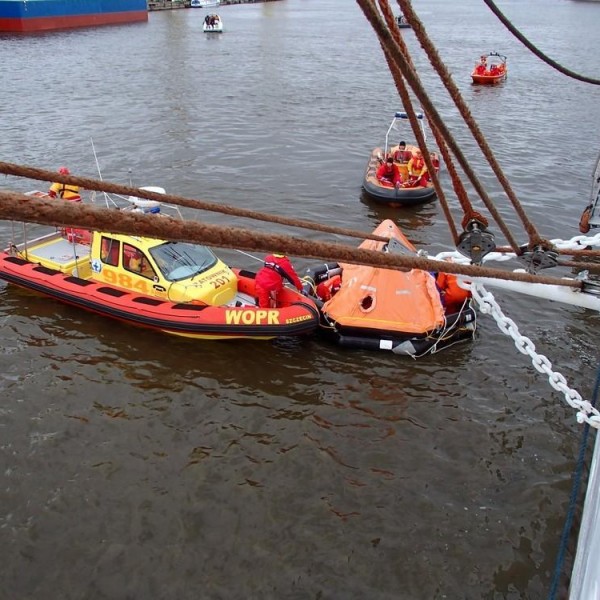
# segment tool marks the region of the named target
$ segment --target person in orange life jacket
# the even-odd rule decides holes
[[[426,186],[428,180],[427,175],[427,167],[426,165],[420,149],[417,149],[414,156],[412,157],[407,166],[408,172],[408,181],[405,185],[407,187]]]
[[[258,272],[255,279],[258,306],[262,308],[277,307],[277,295],[283,289],[284,279],[291,283],[300,291],[302,291],[302,283],[289,260],[285,255],[278,253],[274,253],[266,256],[264,265]]]
[[[471,292],[458,286],[457,276],[453,274],[443,272],[439,272],[436,277],[436,285],[440,294],[441,300],[447,314],[458,313],[465,302],[471,297]]]
[[[476,66],[475,71],[476,75],[485,75],[487,70],[487,58],[484,54],[480,59],[480,63]]]
[[[400,187],[402,183],[402,178],[399,167],[394,164],[394,160],[392,156],[388,156],[385,162],[378,167],[376,174],[377,179],[382,183],[392,185],[396,187]]]
[[[394,152],[393,157],[394,161],[404,164],[408,162],[412,156],[412,153],[406,149],[406,143],[400,140],[398,149]]]
[[[81,197],[79,193],[79,186],[70,184],[55,182],[51,186],[47,194],[52,198],[60,198],[68,201],[77,202],[81,202]],[[57,172],[63,175],[70,175],[70,170],[66,167],[60,167]]]

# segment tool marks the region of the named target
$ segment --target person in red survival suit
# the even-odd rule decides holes
[[[480,59],[480,64],[476,65],[475,72],[477,75],[486,75],[487,67],[487,57],[483,54]]]
[[[262,308],[277,307],[277,295],[283,289],[284,279],[288,281],[298,289],[298,291],[302,291],[302,283],[289,260],[285,255],[278,253],[274,253],[266,256],[264,265],[258,272],[255,279],[257,298],[258,296],[258,306]]]
[[[388,156],[385,162],[379,166],[376,172],[376,177],[383,185],[399,187],[402,183],[402,179],[399,167],[395,164],[392,156]]]
[[[465,289],[461,288],[458,284],[456,275],[443,272],[439,272],[436,277],[436,282],[446,314],[452,314],[460,311],[466,300],[471,297],[471,292]]]

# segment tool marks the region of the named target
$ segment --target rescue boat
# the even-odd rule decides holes
[[[203,25],[203,31],[206,33],[223,33],[223,22],[221,18],[218,14],[213,13],[206,16]]]
[[[454,276],[413,269],[406,272],[360,265],[329,263],[309,268],[305,278],[305,293],[314,298],[321,311],[320,334],[341,346],[370,350],[383,350],[415,358],[434,353],[456,342],[473,339],[476,327],[476,314],[471,304],[470,293],[459,287]],[[390,219],[384,221],[373,231],[375,235],[388,238],[389,243],[365,240],[358,248],[416,256],[416,248]]]
[[[396,22],[398,27],[402,29],[403,28],[410,28],[411,26],[404,15],[401,14],[396,17]]]
[[[480,63],[476,64],[471,74],[472,80],[474,84],[482,84],[493,85],[504,81],[507,77],[507,57],[496,52],[490,52],[486,55],[482,55]]]
[[[374,148],[369,158],[364,174],[362,187],[368,196],[376,202],[396,207],[422,204],[435,198],[435,192],[432,181],[428,177],[425,185],[413,185],[408,173],[408,163],[410,159],[419,149],[414,143],[407,142],[403,159],[399,160],[400,141],[404,141],[403,132],[409,123],[407,112],[396,112],[385,136],[385,146]],[[403,183],[401,187],[396,187],[391,183],[377,179],[377,170],[389,155],[394,157],[394,163],[400,171]],[[425,121],[425,116],[423,112],[417,112],[417,120],[422,133],[426,140]],[[436,167],[436,171],[439,171],[439,156],[434,152],[431,157]],[[392,144],[392,137],[398,140],[396,144]]]
[[[258,308],[255,288],[255,273],[228,266],[207,247],[195,244],[68,228],[52,232],[34,239],[12,244],[0,253],[0,277],[8,282],[80,308],[127,323],[189,338],[210,339],[269,339],[281,336],[296,336],[313,333],[318,328],[319,312],[313,300],[286,286],[278,296],[278,306],[273,308]],[[156,212],[161,203],[139,199],[130,199],[139,211]]]

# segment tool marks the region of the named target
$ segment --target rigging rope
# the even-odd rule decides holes
[[[441,80],[468,127],[486,159],[512,204],[515,211],[519,217],[528,236],[530,245],[535,246],[549,247],[549,243],[541,238],[532,222],[528,218],[509,182],[496,159],[494,154],[481,130],[472,115],[458,88],[452,79],[449,72],[428,36],[422,23],[414,11],[410,0],[397,0],[428,57],[431,64],[438,74]],[[521,250],[517,245],[491,199],[477,178],[472,177],[463,165],[463,159],[466,163],[466,158],[456,155],[463,169],[473,184],[487,208],[493,216],[516,254],[520,254]],[[432,118],[437,126],[440,118],[437,112]]]
[[[515,28],[512,24],[498,8],[492,0],[483,0],[490,9],[513,35],[520,41],[530,50],[543,61],[565,75],[577,80],[595,85],[600,85],[600,80],[578,74],[564,67],[543,53]]]
[[[149,197],[147,191],[142,191],[137,188],[87,178],[63,175],[52,171],[0,161],[0,173],[48,182],[52,181],[78,185],[87,190],[94,190],[117,194],[124,196],[133,196],[166,202],[185,207],[216,212],[229,215],[258,220],[352,237],[362,239],[370,239],[378,241],[387,241],[386,239],[354,230],[320,224],[315,222],[262,213],[261,212],[172,195],[163,195],[151,192]]]
[[[379,38],[380,42],[391,55],[416,96],[421,104],[428,118],[439,130],[452,152],[456,157],[461,167],[498,223],[515,253],[520,253],[519,246],[501,217],[457,143],[446,126],[420,82],[413,74],[403,54],[398,46],[394,41],[389,30],[377,12],[372,0],[356,0],[368,20]],[[400,0],[403,9],[407,4],[407,12],[413,15],[412,20],[410,16],[406,17],[415,31],[422,27],[417,21],[414,13],[404,0]]]
[[[459,236],[445,194],[439,180],[438,172],[433,166],[423,133],[418,125],[417,119],[409,93],[401,73],[388,52],[382,47],[386,59],[402,101],[404,107],[408,115],[410,124],[418,145],[423,150],[423,156],[435,190],[445,215],[455,246],[458,242]],[[396,20],[389,4],[388,0],[378,0],[380,8],[385,18],[387,25],[391,32],[394,40],[406,58],[413,75],[418,79],[418,74],[412,61],[407,47],[402,37]],[[429,124],[445,161],[451,161],[447,148],[439,131]],[[462,205],[464,201],[469,202],[465,194],[457,193]],[[452,176],[454,169],[450,163],[446,162]]]
[[[582,282],[570,279],[501,271],[494,269],[431,259],[416,255],[404,255],[367,250],[335,243],[318,242],[284,235],[267,234],[236,227],[211,225],[189,220],[183,220],[143,213],[127,211],[118,211],[119,218],[115,218],[115,209],[100,208],[79,203],[59,201],[20,194],[0,191],[0,220],[21,221],[64,227],[82,227],[92,230],[203,244],[213,247],[270,252],[274,249],[293,256],[394,269],[417,269],[429,271],[441,271],[468,276],[493,278],[506,280],[555,285],[582,289]],[[126,188],[128,195],[164,202],[171,202],[171,196],[136,188]],[[105,187],[120,188],[124,187],[104,182]],[[76,177],[68,176],[72,182],[79,181]]]

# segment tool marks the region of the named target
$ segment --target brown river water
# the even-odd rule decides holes
[[[195,342],[130,328],[0,283],[0,562],[2,569],[1,599],[413,599],[539,599],[548,595],[565,520],[581,432],[573,411],[488,315],[480,315],[476,339],[418,361],[386,354],[340,349],[315,338],[261,342]],[[64,164],[75,174],[122,183],[163,186],[170,193],[371,232],[387,216],[430,254],[452,249],[451,236],[438,202],[400,211],[375,205],[361,194],[362,174],[372,147],[380,144],[400,101],[375,34],[356,3],[337,0],[284,0],[219,8],[226,33],[202,34],[203,9],[150,12],[148,23],[22,36],[0,35],[0,160],[54,170]],[[482,1],[415,0],[414,6],[533,223],[546,238],[572,238],[588,196],[598,143],[600,89],[565,77],[538,59],[507,31]],[[494,293],[504,312],[584,397],[591,397],[597,366],[598,315],[588,310],[501,291]],[[527,37],[554,60],[586,76],[598,77],[600,5],[566,0],[506,0],[498,6]],[[427,91],[520,241],[527,241],[514,214],[409,29],[404,35]],[[479,55],[494,49],[508,56],[509,79],[495,89],[471,86],[469,74]],[[187,217],[285,234],[286,228],[211,214]],[[3,176],[2,188],[27,191],[43,183]],[[234,266],[258,267],[253,258],[230,251],[222,253]],[[564,597],[575,544],[569,543],[560,591]],[[1,222],[1,244],[10,242],[11,223]],[[310,231],[311,240],[348,241]],[[296,256],[298,271],[310,263]],[[450,195],[449,175],[441,174]]]

